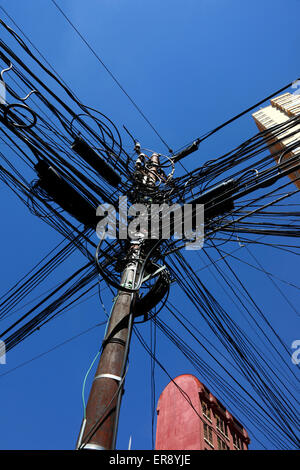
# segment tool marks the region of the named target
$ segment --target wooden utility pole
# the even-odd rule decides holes
[[[118,419],[118,414],[126,371],[127,362],[134,318],[132,307],[136,292],[127,292],[119,290],[112,309],[103,343],[102,352],[92,386],[86,409],[86,414],[82,424],[76,448],[89,450],[110,450],[115,448]],[[139,279],[141,272],[142,240],[131,241],[131,246],[127,255],[127,263],[121,278],[121,286],[134,291],[139,284]],[[138,159],[136,169],[143,174],[144,183],[152,187],[156,184],[159,162],[158,154],[153,154],[147,165],[143,165],[142,172],[139,159],[141,155],[137,146]]]
[[[86,409],[86,416],[82,424],[81,431],[77,445],[77,449],[89,449],[108,450],[112,449],[115,431],[116,413],[116,405],[119,395],[122,391],[126,370],[126,365],[133,322],[132,303],[135,294],[123,291],[119,291],[111,312],[110,318],[108,322],[107,332],[104,340],[102,352],[97,370],[94,379]],[[133,245],[131,249],[132,260],[128,263],[122,275],[121,283],[124,287],[133,288],[137,279],[140,249],[140,245]]]

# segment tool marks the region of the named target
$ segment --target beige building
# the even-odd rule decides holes
[[[292,166],[300,163],[300,94],[285,93],[271,100],[270,105],[257,111],[252,115],[258,128],[261,132],[280,124],[287,123],[282,130],[275,129],[271,133],[266,136],[266,140],[270,148],[271,153],[277,162],[282,164],[289,159],[298,155],[299,159],[293,161]],[[288,175],[293,181],[299,179],[295,183],[300,190],[300,169]],[[294,125],[289,127],[289,120],[299,115],[299,124],[297,120]]]

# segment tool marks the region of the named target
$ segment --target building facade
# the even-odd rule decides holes
[[[278,164],[287,163],[288,159],[292,159],[291,167],[300,163],[300,94],[285,93],[270,100],[270,105],[259,110],[252,114],[255,122],[260,132],[269,131],[265,133],[265,138],[271,153]],[[295,172],[291,172],[289,176],[300,190],[300,170],[296,170]],[[277,127],[281,124],[281,128]],[[286,165],[285,169],[289,168]]]
[[[195,377],[189,374],[185,374],[177,377],[167,385],[160,396],[157,407],[157,421],[155,450],[247,450],[250,442],[249,436],[244,428],[206,387]]]

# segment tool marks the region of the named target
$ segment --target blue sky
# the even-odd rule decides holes
[[[170,0],[145,2],[137,0],[90,0],[84,3],[77,0],[59,0],[60,5],[172,148],[179,148],[300,76],[298,53],[300,0],[253,0],[249,2],[234,0]],[[104,320],[105,316],[98,297],[94,296],[86,302],[60,316],[9,353],[6,366],[0,364],[0,423],[0,449],[74,449],[82,417],[81,389],[85,374],[99,347],[104,334],[104,327],[98,327],[44,356],[8,374],[9,370]],[[166,150],[157,137],[49,0],[2,0],[1,4],[21,27],[85,104],[95,107],[110,117],[121,130],[124,123],[146,147],[162,152]],[[1,289],[3,293],[61,240],[60,235],[30,213],[7,188],[0,185],[3,227],[1,233]],[[126,449],[131,435],[133,449],[151,449],[151,422],[150,359],[133,337],[119,428],[118,448]],[[265,277],[233,260],[234,267],[287,345],[297,338],[298,325],[294,313]],[[184,163],[190,170],[234,147],[257,132],[249,114],[216,135]],[[299,277],[294,258],[267,248],[252,250],[267,270],[291,282]],[[157,334],[157,355],[172,377],[185,373],[196,373],[192,367],[166,339]],[[37,296],[51,288],[84,263],[83,255],[75,254],[36,291]],[[208,337],[210,333],[183,297],[178,288],[173,286],[170,300],[194,320]],[[202,270],[202,279],[227,309],[237,313],[209,270]],[[156,390],[157,398],[170,379],[156,367]],[[287,287],[287,294],[296,306],[300,296]],[[149,339],[150,326],[145,324],[138,327],[145,338]],[[111,299],[106,289],[103,293],[104,304],[109,311]],[[252,448],[263,448],[253,435]],[[161,318],[173,324],[166,311]],[[206,260],[198,258],[199,269]],[[125,139],[125,147],[130,148],[131,142]],[[261,435],[259,441],[268,444]],[[1,17],[10,24],[1,11]]]

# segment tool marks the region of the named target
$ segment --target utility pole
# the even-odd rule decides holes
[[[86,409],[86,414],[82,424],[76,448],[80,449],[101,450],[111,450],[115,448],[119,411],[126,372],[126,367],[134,319],[133,305],[140,283],[140,275],[144,272],[140,270],[141,260],[145,254],[143,248],[143,238],[132,241],[126,257],[126,266],[121,277],[120,287],[129,291],[119,290],[112,309],[102,347],[102,351],[91,389]],[[135,150],[138,155],[136,163],[136,170],[142,180],[142,184],[153,189],[158,178],[159,156],[155,153],[149,158],[140,152],[140,144],[136,142]]]

